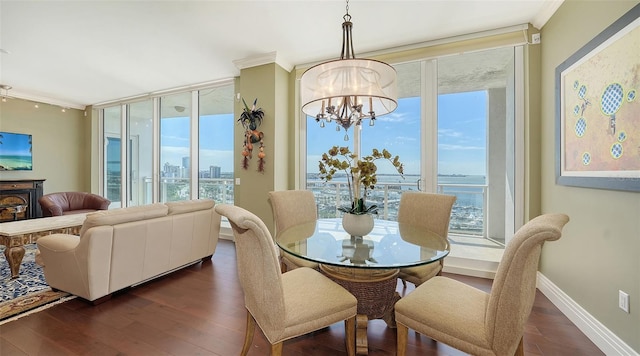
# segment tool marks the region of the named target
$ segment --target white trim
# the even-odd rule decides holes
[[[258,66],[266,64],[275,63],[284,68],[287,72],[291,72],[294,66],[289,63],[286,63],[277,57],[277,51],[266,53],[242,59],[238,59],[232,61],[236,68],[240,70],[244,69]]]
[[[199,174],[200,166],[199,151],[200,147],[199,136],[199,122],[200,114],[199,91],[195,90],[191,92],[191,102],[190,125],[190,137],[189,148],[190,146],[189,169],[190,195],[191,199],[199,199],[199,186],[200,180]]]
[[[451,43],[488,37],[523,31],[527,31],[529,27],[528,24],[520,24],[512,26],[495,29],[460,35],[439,39],[424,41],[412,44],[386,48],[382,50],[359,53],[358,58],[368,58],[390,54],[440,45],[450,44]],[[325,61],[317,61],[315,62],[297,64],[294,68],[302,71]],[[527,43],[526,35],[520,42],[509,44],[512,46],[521,45]],[[396,65],[400,63],[392,63]]]
[[[531,22],[534,27],[538,29],[542,29],[542,28],[562,4],[564,0],[554,0],[552,1],[544,1],[542,9],[535,15]]]
[[[631,355],[635,356],[640,355],[610,330],[572,299],[543,274],[539,272],[537,274],[537,287],[557,308],[585,334],[601,351],[607,355]]]
[[[523,46],[514,46],[514,72],[515,78],[514,93],[515,103],[514,113],[515,117],[514,124],[514,131],[515,157],[514,168],[515,196],[513,230],[511,233],[514,233],[525,224],[524,212],[525,198],[525,144],[525,114],[526,108],[525,97],[526,85],[525,81],[524,54],[524,50]],[[510,238],[506,239],[507,243]]]
[[[25,92],[21,92],[18,90],[13,89],[10,96],[6,96],[10,98],[15,98],[29,101],[33,101],[37,102],[61,107],[62,108],[69,108],[81,110],[85,110],[87,106],[80,104],[68,102],[61,100],[56,99],[42,96],[30,94]]]
[[[150,99],[171,94],[182,93],[195,90],[207,89],[232,84],[234,83],[234,78],[224,79],[200,83],[156,91],[148,93],[112,100],[93,104],[94,109],[99,109],[118,104],[127,104],[133,102],[141,101],[145,99]]]

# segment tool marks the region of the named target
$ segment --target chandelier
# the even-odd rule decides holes
[[[397,106],[397,93],[396,72],[394,68],[386,63],[376,60],[355,58],[352,40],[352,23],[347,0],[346,13],[343,17],[342,29],[343,33],[342,51],[340,59],[329,61],[313,66],[303,73],[300,81],[302,110],[305,114],[314,117],[321,127],[325,127],[325,123],[335,122],[337,131],[344,127],[345,133],[344,141],[349,141],[348,130],[352,125],[360,126],[363,120],[369,119],[369,125],[373,126],[377,117],[387,114],[395,110]]]
[[[11,88],[12,90],[12,87],[8,85],[2,84],[0,84],[0,94],[1,100],[2,102],[6,102],[9,95],[8,93]],[[4,90],[4,95],[2,95],[2,90]]]

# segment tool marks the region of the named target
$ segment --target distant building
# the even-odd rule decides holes
[[[172,165],[168,162],[164,164],[162,173],[162,177],[179,178],[180,176],[181,171],[180,167]]]
[[[209,169],[209,177],[212,178],[221,178],[221,167],[217,166],[210,166]]]

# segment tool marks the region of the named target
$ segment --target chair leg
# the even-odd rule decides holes
[[[521,338],[515,353],[515,356],[524,356],[525,354],[524,355],[523,337],[521,337]]]
[[[400,323],[397,323],[397,356],[405,356],[406,352],[406,346],[408,338],[408,327]]]
[[[348,356],[355,356],[355,345],[356,341],[355,332],[356,320],[356,316],[345,320],[345,340],[347,352]]]
[[[247,309],[246,327],[245,338],[244,342],[243,347],[240,354],[242,356],[246,356],[248,353],[251,346],[256,324],[255,320],[248,310]]]
[[[279,342],[279,343],[271,345],[271,356],[282,356],[283,342]]]

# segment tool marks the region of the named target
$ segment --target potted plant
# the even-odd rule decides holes
[[[369,189],[374,189],[377,182],[377,167],[375,161],[382,159],[389,161],[403,179],[403,165],[400,161],[398,156],[392,157],[391,153],[384,148],[381,153],[378,149],[373,149],[371,155],[358,158],[356,154],[352,153],[348,147],[343,147],[333,146],[329,151],[323,154],[322,158],[319,162],[319,177],[326,182],[331,181],[336,173],[340,171],[344,172],[347,178],[347,183],[351,202],[350,206],[337,208],[345,213],[343,217],[343,226],[349,233],[348,226],[353,221],[364,220],[358,224],[367,225],[352,235],[357,236],[363,236],[370,232],[373,227],[373,218],[371,214],[377,213],[377,204],[367,205],[366,200],[367,194]],[[362,216],[360,219],[356,216]],[[368,229],[368,231],[361,233]]]
[[[245,136],[242,153],[243,159],[243,168],[248,169],[249,158],[252,159],[253,144],[259,144],[259,151],[258,156],[259,160],[258,171],[263,173],[264,169],[264,159],[266,155],[264,151],[264,142],[263,144],[264,133],[258,129],[262,122],[265,114],[262,108],[256,108],[257,102],[257,98],[255,99],[251,108],[249,108],[243,97],[244,109],[237,121],[242,125],[245,130]]]

